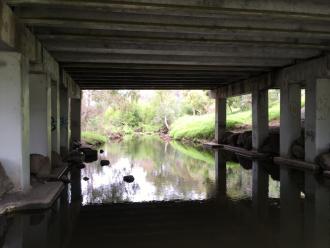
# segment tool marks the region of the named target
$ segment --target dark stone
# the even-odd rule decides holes
[[[84,161],[88,163],[96,161],[98,158],[98,154],[97,150],[95,150],[91,148],[87,147],[83,147],[78,150],[83,153],[85,156],[85,157]]]
[[[88,181],[90,179],[87,177],[83,177],[84,182],[85,181]]]
[[[135,179],[134,176],[130,175],[128,176],[124,176],[123,179],[125,182],[130,183],[134,182]]]
[[[14,185],[9,178],[6,173],[0,162],[0,198],[6,193],[7,193],[14,189]]]
[[[86,167],[84,163],[79,163],[81,164],[76,164],[76,168],[79,169],[84,169]]]
[[[316,157],[315,162],[320,166],[322,170],[325,170],[330,171],[330,152],[326,152],[321,154]]]
[[[244,148],[248,150],[251,150],[252,148],[252,131],[246,131],[240,134],[239,135],[237,141],[237,146]]]
[[[229,135],[227,139],[227,144],[232,146],[236,146],[238,138],[240,134],[238,133],[233,133]]]
[[[104,152],[105,151],[101,149],[99,152],[101,153],[99,154],[103,154]]]
[[[252,162],[252,160],[244,158],[244,157],[237,155],[238,161],[241,166],[245,169],[247,170],[251,170],[253,165]]]
[[[46,176],[50,174],[51,172],[51,163],[48,157],[38,154],[30,154],[30,172],[31,174],[37,176],[35,177],[42,176]]]
[[[232,132],[228,131],[224,133],[221,138],[219,142],[221,144],[228,144],[228,140],[229,136],[230,136],[234,133]]]
[[[292,143],[290,150],[292,157],[296,159],[303,160],[305,159],[305,141],[304,134],[302,131],[302,135],[296,140]]]
[[[66,159],[66,161],[72,164],[81,164],[84,160],[84,154],[82,153],[78,150],[75,150],[71,151]]]
[[[280,143],[280,138],[279,133],[275,132],[277,133],[273,132],[275,133],[270,133],[268,137],[265,140],[262,145],[260,150],[264,153],[268,153],[273,155],[275,156],[279,155]]]
[[[108,160],[101,160],[100,163],[101,166],[109,166],[110,165],[110,161]]]

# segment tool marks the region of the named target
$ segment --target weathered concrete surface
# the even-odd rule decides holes
[[[52,147],[52,151],[60,152],[60,86],[58,81],[51,80],[51,135]]]
[[[9,192],[14,189],[14,185],[9,178],[6,173],[1,164],[0,162],[0,200],[4,194]]]
[[[0,160],[7,174],[14,184],[15,186],[15,190],[28,190],[30,183],[29,150],[29,89],[28,66],[27,59],[15,52],[0,52],[0,122],[0,139],[3,145],[1,146],[0,153]]]
[[[51,167],[51,162],[49,158],[45,156],[38,154],[31,154],[30,157],[30,168],[31,174],[35,175],[36,177],[45,176],[49,175],[51,173],[52,165]]]
[[[25,193],[19,193],[21,192],[6,195],[3,199],[0,200],[0,214],[17,211],[39,209],[44,209],[50,207],[61,192],[64,188],[64,184],[59,182],[49,182],[42,184],[34,185],[32,189]]]
[[[51,141],[51,84],[50,77],[45,74],[30,74],[30,90],[31,88],[30,98],[30,153],[43,155],[48,156],[51,160],[51,152],[52,148]]]
[[[71,99],[71,139],[70,144],[72,145],[74,141],[80,141],[81,139],[81,126],[80,128],[81,122],[81,103],[80,99]]]
[[[226,129],[226,115],[227,117],[226,109],[227,104],[226,106],[227,101],[226,98],[216,98],[215,101],[215,139],[218,143],[220,142],[222,137],[225,133]]]
[[[301,134],[301,86],[298,84],[289,84],[289,82],[283,82],[281,87],[280,112],[281,110],[280,117],[280,152],[281,156],[290,157],[290,150],[291,146],[295,140],[299,138]]]

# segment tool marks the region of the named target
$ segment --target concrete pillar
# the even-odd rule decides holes
[[[253,149],[258,150],[268,135],[268,90],[261,91],[255,88],[252,93],[252,141]],[[259,214],[263,215],[266,213],[268,196],[269,176],[267,172],[262,165],[260,161],[253,161],[252,188],[252,196],[253,204],[258,213]]]
[[[302,235],[301,228],[302,224],[300,216],[301,207],[300,200],[300,189],[295,178],[295,171],[285,167],[280,167],[280,177],[281,185],[280,190],[281,212],[281,241],[286,245],[292,246],[297,245]],[[298,139],[301,134],[301,88],[299,84],[290,84],[287,82],[283,82],[281,86],[280,111],[280,155],[283,157],[290,157],[290,148],[294,140]]]
[[[0,161],[6,172],[14,184],[17,191],[24,191],[29,189],[30,185],[29,143],[29,89],[28,66],[28,60],[18,53],[12,52],[1,52],[0,57],[0,139],[2,143],[0,151]]]
[[[289,157],[290,153],[290,148],[294,140],[298,139],[301,134],[301,88],[299,84],[294,84],[282,83],[280,95],[281,93],[280,106],[280,153],[282,157]]]
[[[215,173],[216,179],[216,195],[217,199],[221,200],[225,200],[226,199],[227,187],[227,182],[226,177],[227,179],[227,173],[226,160],[225,160],[223,155],[222,155],[220,150],[216,150],[215,153],[215,161],[216,165],[215,170],[216,168],[216,175]]]
[[[81,99],[71,99],[71,142],[71,146],[73,141],[80,141],[81,139]]]
[[[307,83],[306,87],[305,120],[305,149],[306,161],[314,162],[316,156],[325,151],[329,151],[330,147],[330,127],[329,129],[330,121],[330,98],[329,94],[330,90],[330,79],[317,79],[315,80],[311,80]]]
[[[69,97],[67,88],[61,86],[60,91],[60,150],[65,153],[68,152],[69,148],[69,126],[70,120],[69,115],[70,111],[69,108],[70,106],[69,101]]]
[[[226,130],[226,98],[216,98],[215,101],[215,137],[216,141],[220,142],[221,138],[225,132]]]
[[[317,155],[325,151],[329,151],[330,145],[330,132],[329,128],[330,124],[330,98],[329,94],[330,86],[330,79],[312,79],[306,82],[305,122],[305,160],[309,162],[314,162]],[[305,235],[308,245],[317,243],[317,247],[326,247],[320,234],[322,234],[322,228],[329,228],[324,219],[326,214],[328,214],[330,210],[330,196],[328,190],[323,186],[316,182],[312,173],[306,173],[305,178],[305,193],[306,197],[305,206]],[[321,224],[323,227],[319,228]]]
[[[30,153],[34,153],[43,155],[48,156],[51,160],[51,151],[52,147],[51,140],[51,81],[48,75],[44,74],[30,74],[30,124],[31,128],[30,139]]]
[[[57,151],[55,152],[60,153],[60,97],[59,82],[57,81],[53,81],[52,79],[51,84],[51,118],[52,122],[51,127],[51,135],[52,147],[52,151]]]

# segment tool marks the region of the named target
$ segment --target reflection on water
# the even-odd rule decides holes
[[[157,137],[151,136],[130,139],[120,143],[110,143],[102,148],[106,152],[99,158],[110,160],[111,166],[100,167],[100,161],[88,164],[84,170],[82,170],[83,177],[88,177],[89,181],[82,181],[83,204],[119,202],[165,201],[172,200],[200,200],[214,197],[215,185],[215,161],[213,152],[186,146],[177,142],[166,143],[162,141]],[[226,171],[227,175],[227,193],[230,198],[238,200],[252,197],[252,170],[247,170],[242,167],[238,163],[228,162]],[[270,196],[274,198],[279,198],[279,183],[271,179],[269,187]],[[134,183],[128,184],[123,181],[123,176],[133,175],[135,179]]]
[[[213,153],[176,143],[166,144],[153,136],[141,139],[135,139],[118,144],[108,144],[105,148],[104,158],[108,158],[112,162],[110,167],[101,167],[97,162],[86,166],[84,170],[75,170],[71,172],[71,182],[56,203],[48,210],[0,216],[0,247],[18,248],[113,247],[218,247],[263,247],[277,248],[282,247],[299,248],[303,247],[330,248],[330,192],[329,181],[319,179],[307,172],[300,172],[291,169],[281,168],[281,184],[271,178],[278,178],[279,169],[268,163],[255,162],[242,165],[226,161],[221,151]],[[136,180],[131,184],[124,183],[121,176],[133,174]],[[90,177],[89,181],[80,180],[85,176]],[[182,201],[169,201],[174,199]]]
[[[99,161],[88,164],[82,172],[83,176],[89,177],[89,181],[82,181],[83,204],[98,203],[121,202],[128,201],[132,202],[151,201],[174,200],[197,200],[209,198],[213,190],[215,178],[215,167],[213,155],[205,151],[199,151],[193,148],[187,149],[183,146],[176,143],[165,144],[158,137],[148,136],[146,137],[126,140],[120,143],[111,143],[102,148],[105,152],[100,159],[109,159],[112,165],[101,167]],[[133,175],[136,180],[132,183],[127,183],[123,181],[123,176]]]

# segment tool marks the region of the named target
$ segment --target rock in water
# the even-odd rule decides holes
[[[39,176],[46,176],[50,174],[51,172],[51,163],[48,157],[44,156],[40,154],[30,154],[30,173],[38,177]]]
[[[6,193],[10,192],[13,188],[14,190],[14,185],[9,178],[6,173],[0,162],[0,198]]]
[[[84,161],[88,163],[90,163],[96,161],[98,158],[98,154],[97,150],[91,149],[93,148],[86,147],[82,147],[78,150],[81,152],[85,155],[85,159]]]
[[[110,165],[110,161],[108,160],[101,160],[100,163],[101,166],[106,166]]]
[[[99,152],[101,153],[99,154],[103,154],[104,152],[105,151],[101,149]]]
[[[83,177],[84,182],[85,181],[88,181],[90,179],[87,177]]]
[[[125,182],[130,183],[134,182],[135,179],[134,176],[130,175],[128,176],[124,176],[123,179]]]

